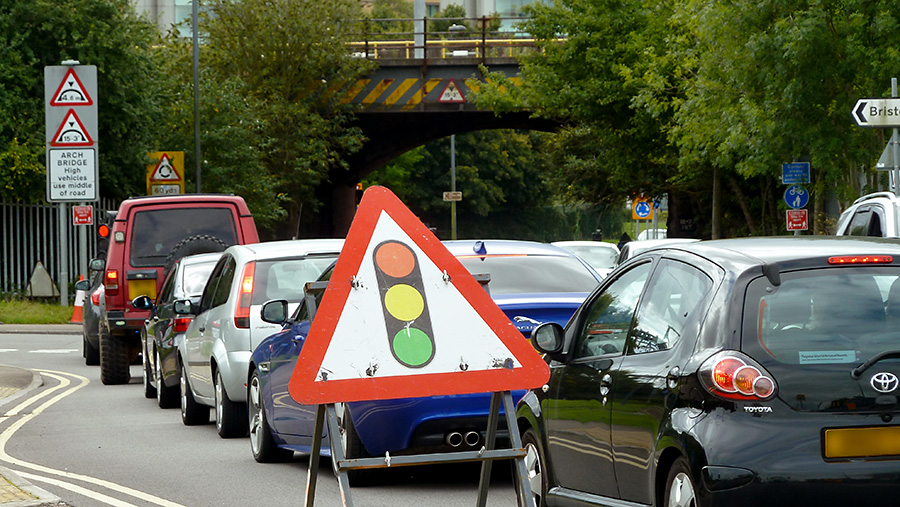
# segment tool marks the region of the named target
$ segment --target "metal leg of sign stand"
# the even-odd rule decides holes
[[[334,471],[339,483],[343,507],[353,507],[347,470],[445,463],[455,463],[481,461],[482,467],[477,500],[477,507],[485,507],[493,461],[515,459],[516,490],[519,505],[526,507],[535,507],[534,499],[530,492],[525,461],[526,454],[517,430],[514,405],[510,391],[492,393],[485,445],[480,450],[379,457],[346,459],[341,442],[340,430],[334,404],[318,405],[309,466],[306,494],[306,507],[313,507],[322,437],[326,423],[328,428]],[[509,449],[494,449],[500,416],[500,404],[503,404],[511,446]]]

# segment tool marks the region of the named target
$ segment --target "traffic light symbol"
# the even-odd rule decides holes
[[[415,253],[406,245],[397,241],[389,240],[381,243],[374,249],[373,258],[391,352],[396,360],[407,367],[415,368],[424,367],[435,357],[435,346],[431,321],[424,289],[424,285]]]

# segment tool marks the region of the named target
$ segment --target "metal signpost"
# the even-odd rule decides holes
[[[68,306],[68,251],[66,202],[77,202],[82,203],[99,200],[97,88],[97,67],[90,65],[81,65],[76,61],[69,60],[58,66],[48,66],[44,68],[45,101],[46,163],[47,174],[46,197],[48,201],[59,203],[60,247],[60,270],[58,283],[60,290],[60,304]]]
[[[891,98],[863,98],[858,100],[851,111],[851,115],[858,126],[866,128],[893,128],[891,140],[878,162],[876,169],[891,171],[891,189],[895,195],[900,194],[900,144],[898,134],[898,127],[900,127],[900,99],[898,93],[897,78],[891,78]]]
[[[791,209],[786,212],[786,227],[788,231],[793,231],[795,236],[800,235],[800,231],[808,230],[808,212],[804,209],[809,200],[809,192],[801,185],[810,183],[810,164],[806,162],[792,162],[782,164],[782,183],[791,185],[785,190],[784,201]]]
[[[490,278],[473,276],[415,216],[387,188],[375,186],[366,189],[329,283],[317,282],[306,284],[306,302],[313,320],[288,386],[291,397],[300,404],[318,406],[311,450],[305,505],[313,506],[321,441],[327,424],[334,470],[339,482],[343,505],[352,505],[347,470],[477,461],[482,463],[477,506],[486,505],[492,461],[514,459],[516,488],[520,505],[534,507],[525,462],[526,452],[518,435],[511,390],[541,387],[549,377],[548,365],[499,308],[482,285]],[[410,455],[350,458],[344,455],[335,403],[486,392],[493,392],[484,445],[480,450]],[[511,446],[507,449],[494,448],[503,404]],[[314,292],[325,290],[316,310]]]

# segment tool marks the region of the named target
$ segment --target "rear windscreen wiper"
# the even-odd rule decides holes
[[[854,379],[858,379],[861,375],[864,372],[876,363],[884,359],[893,358],[900,358],[900,350],[890,350],[892,351],[887,351],[877,354],[851,371],[851,377]]]

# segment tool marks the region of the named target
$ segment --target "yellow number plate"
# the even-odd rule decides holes
[[[826,458],[847,458],[900,455],[900,426],[892,427],[860,428],[826,429],[824,435],[824,450]]]
[[[149,296],[151,300],[155,301],[157,296],[156,289],[156,279],[135,279],[133,280],[127,280],[128,288],[128,299],[131,300],[141,295],[145,295]]]

